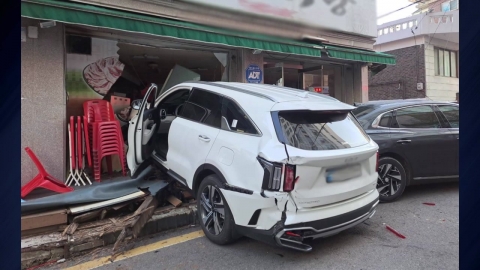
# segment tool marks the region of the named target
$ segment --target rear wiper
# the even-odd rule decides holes
[[[315,139],[310,146],[311,149],[313,147],[315,143],[318,138],[319,134],[320,134],[324,127],[327,123],[324,123],[321,128],[318,132],[316,137],[315,138]]]

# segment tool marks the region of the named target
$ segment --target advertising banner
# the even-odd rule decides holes
[[[376,24],[376,0],[224,0],[220,1],[216,0],[185,0],[183,1],[207,5],[223,9],[253,14],[284,20],[291,21],[305,25],[331,30],[371,37],[377,37]]]
[[[122,75],[124,64],[119,61],[117,41],[108,40],[95,38],[91,38],[91,47],[88,53],[83,54],[77,53],[67,53],[66,70],[66,77],[65,81],[68,100],[67,101],[67,115],[83,115],[83,102],[87,100],[98,99],[103,99],[117,79]]]

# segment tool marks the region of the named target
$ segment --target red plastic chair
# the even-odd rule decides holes
[[[26,147],[25,150],[32,160],[36,166],[39,172],[39,174],[31,180],[31,181],[21,188],[21,197],[23,198],[29,194],[32,191],[37,188],[42,188],[50,190],[56,192],[61,193],[65,193],[73,191],[74,189],[65,185],[60,181],[49,174],[45,169],[41,163],[33,152],[29,147]]]
[[[84,130],[86,148],[88,165],[90,168],[92,165],[92,160],[91,143],[91,137],[89,131],[87,118],[85,115],[83,118],[83,132]]]
[[[93,167],[95,179],[96,181],[100,181],[101,169],[101,164],[103,157],[107,158],[107,164],[108,172],[112,175],[112,161],[111,156],[115,154],[119,156],[122,167],[123,174],[126,175],[126,158],[124,152],[123,138],[120,126],[114,115],[112,106],[108,101],[102,100],[93,100],[84,102],[83,106],[84,110],[84,122],[87,127],[85,133],[90,146],[90,151],[87,149],[89,153],[91,150],[91,159],[88,164]]]
[[[104,100],[91,100],[83,103],[84,113],[85,116],[87,116],[87,120],[89,124],[93,122],[106,121],[111,121],[115,120],[113,109],[111,105],[108,101]],[[97,119],[98,115],[95,115],[96,111],[95,109],[96,107],[100,113],[101,112],[100,116],[102,117]]]
[[[120,125],[117,121],[106,121],[104,122],[96,122],[92,123],[93,129],[93,141],[92,145],[93,151],[93,163],[95,180],[100,182],[101,166],[101,162],[104,157],[108,158],[107,159],[107,163],[108,171],[111,175],[112,169],[111,155],[118,155],[121,163],[123,175],[126,175],[126,168],[125,170],[126,158],[124,152],[123,142]]]

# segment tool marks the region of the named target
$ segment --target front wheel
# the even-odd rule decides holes
[[[397,200],[401,196],[405,189],[407,182],[407,175],[404,167],[401,162],[393,158],[389,157],[382,157],[379,161],[377,189],[380,195],[380,201],[385,202],[391,202]]]
[[[237,236],[235,230],[235,223],[231,211],[220,190],[221,182],[216,175],[208,175],[201,183],[197,192],[197,213],[203,232],[209,240],[217,244],[222,245],[228,244],[236,240]]]

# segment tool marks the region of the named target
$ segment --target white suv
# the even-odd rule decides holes
[[[132,175],[137,175],[147,162],[154,161],[174,179],[191,189],[198,202],[198,216],[206,236],[214,243],[226,244],[243,235],[265,242],[309,252],[311,248],[304,240],[330,236],[360,223],[373,216],[378,203],[377,180],[377,144],[370,139],[350,113],[353,107],[328,96],[306,91],[268,85],[215,82],[187,82],[177,85],[156,97],[157,87],[153,84],[139,107],[138,115],[130,121],[127,160]]]

